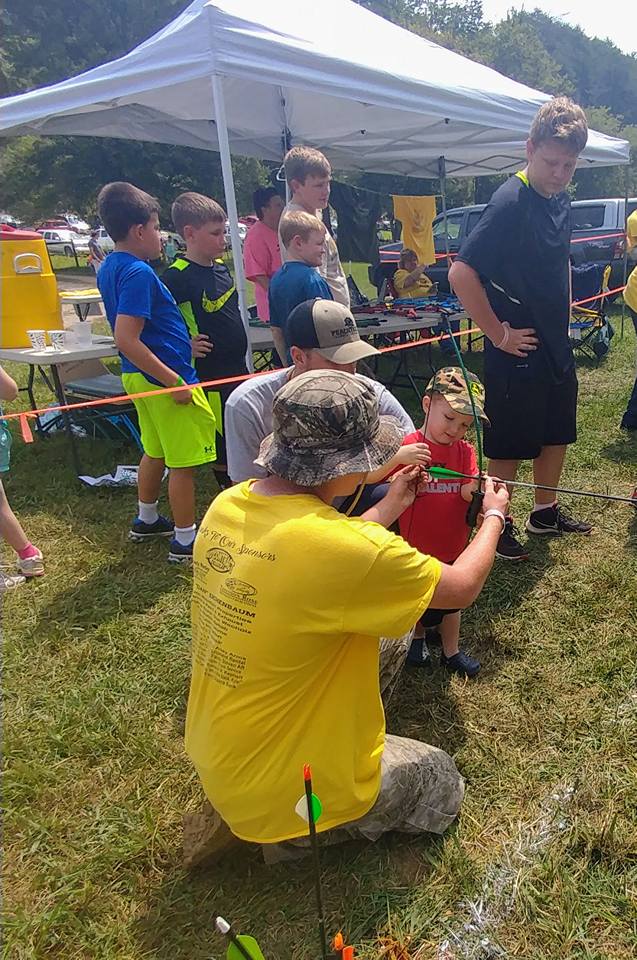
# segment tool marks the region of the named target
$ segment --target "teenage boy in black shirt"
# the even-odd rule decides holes
[[[210,198],[191,191],[177,197],[172,206],[171,215],[176,230],[186,242],[186,253],[175,260],[162,276],[163,281],[173,295],[190,332],[197,375],[202,382],[248,373],[246,363],[247,338],[240,314],[238,296],[231,274],[220,257],[225,248],[224,230],[226,215],[222,207]],[[228,397],[238,383],[205,390],[217,424],[217,460],[213,466],[221,488],[231,485],[226,470],[226,451],[223,433],[223,408]]]
[[[527,166],[496,190],[475,229],[463,244],[449,274],[450,283],[473,320],[485,332],[485,411],[491,425],[484,432],[489,474],[505,480],[515,480],[519,460],[533,459],[534,482],[553,488],[559,485],[567,446],[576,440],[577,381],[573,354],[568,335],[570,312],[570,201],[565,191],[589,135],[584,111],[565,96],[544,103],[534,119],[527,143]],[[537,490],[534,508],[525,525],[531,534],[590,533],[591,526],[567,516],[558,504],[555,490]],[[498,546],[498,557],[511,560],[524,560],[529,554],[516,537],[510,516]]]

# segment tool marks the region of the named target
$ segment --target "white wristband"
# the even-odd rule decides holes
[[[504,329],[504,333],[501,342],[494,345],[499,349],[504,349],[508,343],[510,335],[510,327],[509,323],[505,321],[501,324]]]
[[[491,508],[485,512],[484,517],[485,521],[489,516],[495,516],[499,518],[501,522],[502,526],[502,530],[504,530],[506,523],[506,518],[503,512],[495,508]]]

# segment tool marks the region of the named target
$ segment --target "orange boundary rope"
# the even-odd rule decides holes
[[[622,292],[625,288],[623,285],[622,286],[603,292],[599,294],[579,301],[575,301],[571,303],[571,306],[576,306],[594,301],[600,299],[602,299],[615,293]]]

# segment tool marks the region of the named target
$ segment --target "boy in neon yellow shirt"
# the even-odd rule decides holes
[[[186,249],[163,274],[162,279],[174,297],[191,335],[196,373],[202,383],[247,374],[246,356],[248,345],[246,333],[240,313],[238,295],[232,275],[221,257],[225,248],[225,211],[215,200],[195,192],[186,192],[177,197],[171,210],[174,226],[186,243]],[[214,468],[218,483],[223,488],[231,484],[226,469],[227,458],[224,438],[223,413],[226,401],[238,383],[206,388],[207,397],[215,416],[217,433],[217,461]]]

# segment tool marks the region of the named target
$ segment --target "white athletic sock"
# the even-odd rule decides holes
[[[152,524],[158,520],[158,501],[151,503],[145,503],[141,501],[138,501],[138,514],[141,521],[147,524]]]
[[[175,538],[180,545],[187,546],[193,543],[196,535],[196,525],[194,525],[183,528],[175,526],[174,530]]]
[[[536,512],[541,511],[548,509],[554,508],[557,504],[557,500],[555,500],[550,504],[539,504],[535,502],[532,512]]]

